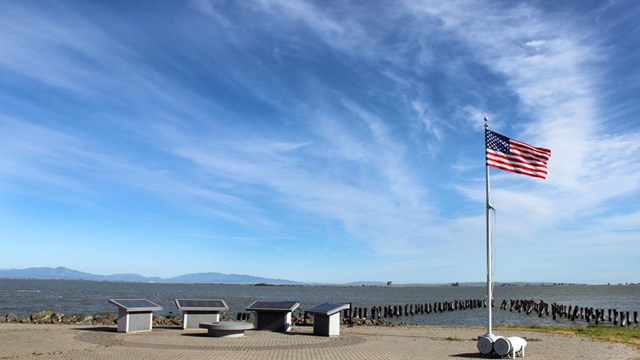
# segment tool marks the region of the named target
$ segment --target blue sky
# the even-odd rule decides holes
[[[534,281],[599,283],[638,282],[640,271],[640,123],[640,3],[633,1],[319,1],[285,0],[228,1],[198,0],[190,1],[2,1],[0,17],[0,229],[4,268],[63,266],[98,274],[129,273],[166,277],[195,272],[239,273],[309,282],[391,281],[402,283],[485,281],[485,183],[483,117],[487,116],[494,131],[553,151],[546,181],[491,169],[496,281]]]

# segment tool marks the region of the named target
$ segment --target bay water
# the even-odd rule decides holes
[[[140,283],[55,280],[0,279],[0,313],[14,313],[20,316],[27,316],[39,310],[47,310],[67,314],[94,314],[117,313],[117,308],[109,303],[107,299],[148,299],[163,307],[159,315],[179,314],[174,302],[176,298],[207,299],[224,299],[230,308],[226,315],[233,318],[255,300],[278,301],[299,301],[301,311],[323,303],[350,303],[355,307],[434,303],[485,298],[486,289],[482,286],[392,286],[388,287],[366,286],[274,286],[195,284]],[[640,285],[534,285],[528,286],[495,286],[493,318],[494,326],[513,325],[587,325],[584,321],[572,322],[566,319],[553,320],[550,316],[539,317],[534,313],[528,315],[514,311],[500,310],[499,305],[504,300],[533,300],[570,306],[591,307],[633,312],[640,311]],[[487,308],[474,309],[400,317],[386,320],[415,324],[438,325],[485,326],[487,321]]]

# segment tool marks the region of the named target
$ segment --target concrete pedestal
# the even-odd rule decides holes
[[[324,336],[338,336],[340,333],[340,317],[341,311],[350,308],[350,304],[336,304],[326,303],[307,310],[307,312],[313,314],[313,331],[315,335]]]
[[[183,329],[197,329],[201,323],[212,323],[220,321],[221,313],[228,310],[228,307],[224,300],[218,299],[175,299],[176,306],[183,314]]]
[[[162,307],[146,299],[109,299],[109,302],[119,307],[117,320],[118,332],[122,332],[126,333],[133,332],[152,331],[153,311],[162,311]]]
[[[254,311],[256,320],[256,330],[266,330],[288,332],[292,329],[292,312],[299,307],[299,302],[278,302],[256,301],[246,309],[249,311]]]

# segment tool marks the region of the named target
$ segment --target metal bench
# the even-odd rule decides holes
[[[126,332],[124,333],[134,332],[151,331],[152,327],[153,311],[161,311],[162,307],[146,299],[108,299],[109,302],[117,306],[119,310],[117,322],[118,332]]]
[[[210,323],[219,322],[220,320],[221,313],[229,309],[224,300],[218,299],[175,299],[175,303],[177,307],[183,314],[183,329],[188,329],[199,328],[200,323]]]
[[[338,336],[340,333],[340,314],[342,310],[350,309],[350,304],[340,304],[324,303],[306,311],[314,315],[313,322],[313,332],[315,335],[326,336]]]
[[[245,330],[250,330],[254,328],[253,324],[245,322],[221,321],[223,322],[205,323],[198,324],[200,328],[208,329],[207,335],[213,337],[240,337],[244,336]]]
[[[256,301],[246,308],[247,311],[253,311],[256,313],[255,328],[258,330],[265,330],[289,332],[292,327],[292,312],[300,306],[299,302],[291,301],[281,301],[277,302],[267,301]]]

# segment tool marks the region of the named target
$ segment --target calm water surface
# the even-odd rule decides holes
[[[107,302],[111,298],[147,298],[163,307],[161,314],[178,313],[173,300],[177,298],[223,298],[231,309],[226,313],[233,318],[237,312],[242,311],[255,300],[293,300],[301,302],[301,309],[307,309],[326,302],[339,303],[350,303],[359,307],[441,302],[459,299],[484,299],[485,287],[447,287],[443,286],[407,287],[332,287],[271,286],[192,284],[163,284],[46,280],[12,280],[0,279],[0,313],[13,313],[24,317],[38,310],[51,310],[55,312],[70,314],[79,313],[117,313],[117,308]],[[494,326],[543,324],[574,325],[566,319],[553,320],[549,317],[541,317],[502,310],[498,308],[503,299],[526,299],[566,305],[616,309],[622,311],[640,311],[640,286],[518,286],[496,287],[494,292],[495,306],[493,313]],[[469,325],[486,326],[486,309],[469,310],[401,317],[393,320],[400,322],[431,325]],[[583,321],[576,324],[587,325]]]

